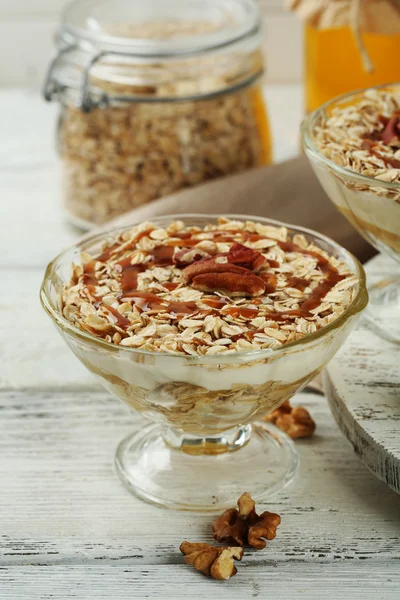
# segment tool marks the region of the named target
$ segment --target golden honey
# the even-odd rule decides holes
[[[273,161],[272,145],[272,141],[269,120],[265,103],[263,96],[262,88],[259,86],[252,88],[252,101],[254,118],[258,130],[260,146],[260,150],[259,165],[268,165]]]
[[[370,74],[366,70],[352,31],[349,27],[338,27],[326,29],[318,29],[306,23],[305,30],[305,101],[306,111],[310,112],[336,96],[355,90],[392,82],[400,81],[400,62],[398,58],[400,51],[400,33],[392,35],[380,33],[362,32],[362,41],[366,51],[372,62],[374,69]]]

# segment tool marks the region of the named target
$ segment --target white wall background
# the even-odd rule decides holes
[[[61,8],[66,4],[68,0],[0,0],[0,86],[23,86],[31,88],[39,88],[42,82],[46,67],[54,50],[53,35],[57,28]],[[266,26],[266,36],[265,49],[268,81],[276,83],[293,83],[301,80],[302,44],[302,27],[296,16],[286,12],[283,6],[285,0],[259,0],[264,14]],[[143,2],[147,0],[131,0]]]

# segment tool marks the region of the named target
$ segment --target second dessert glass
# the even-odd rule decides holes
[[[305,151],[317,177],[329,198],[354,227],[378,250],[400,262],[400,184],[396,182],[386,182],[354,172],[333,162],[318,150],[314,141],[314,131],[332,112],[336,108],[343,108],[357,104],[362,98],[366,90],[361,90],[354,93],[344,95],[334,99],[319,108],[303,121],[301,129]],[[400,275],[394,275],[380,281],[369,288],[370,303],[366,315],[369,322],[380,335],[393,342],[400,343]],[[400,84],[393,84],[370,89],[379,89],[400,93]]]
[[[227,355],[191,356],[144,351],[115,345],[77,328],[63,317],[59,295],[70,280],[73,263],[80,263],[80,252],[98,253],[111,232],[96,235],[62,253],[48,266],[41,289],[42,304],[75,354],[108,390],[149,421],[137,420],[132,433],[121,442],[116,453],[116,470],[128,489],[145,500],[171,508],[191,510],[214,510],[230,506],[245,489],[258,501],[279,490],[293,479],[298,463],[297,453],[289,437],[270,423],[256,421],[279,406],[303,387],[320,371],[339,349],[355,325],[368,300],[363,269],[353,256],[328,238],[300,227],[287,226],[291,235],[302,233],[310,241],[347,264],[349,271],[358,277],[358,287],[354,300],[336,320],[322,329],[299,340],[276,349],[242,352]],[[216,218],[206,216],[178,215],[188,225],[204,226],[216,222]],[[152,220],[157,226],[165,226],[175,219],[171,216]],[[277,226],[284,225],[268,219],[254,218],[257,222]],[[234,219],[246,221],[252,217],[234,215]]]

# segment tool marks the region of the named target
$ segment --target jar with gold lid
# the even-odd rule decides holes
[[[60,101],[61,109],[58,131],[58,146],[62,163],[64,203],[72,222],[84,228],[103,223],[133,208],[183,188],[271,162],[271,144],[267,115],[262,96],[263,62],[261,48],[262,34],[257,4],[252,0],[153,0],[148,4],[123,0],[80,0],[70,4],[64,12],[57,38],[58,52],[49,69],[44,89],[45,99]]]
[[[400,80],[400,63],[397,59],[400,52],[400,0],[288,0],[287,5],[305,21],[304,44],[305,53],[304,60],[305,102],[307,112],[311,112],[335,97],[352,91]]]

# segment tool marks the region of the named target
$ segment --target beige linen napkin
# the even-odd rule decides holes
[[[247,172],[221,179],[179,192],[147,204],[127,213],[107,224],[105,228],[111,225],[123,225],[151,219],[156,216],[189,213],[218,214],[244,214],[272,218],[296,225],[301,225],[320,232],[332,238],[356,255],[360,260],[365,261],[372,257],[375,253],[372,247],[363,239],[337,210],[324,193],[305,157],[302,157],[267,167],[258,168]]]

